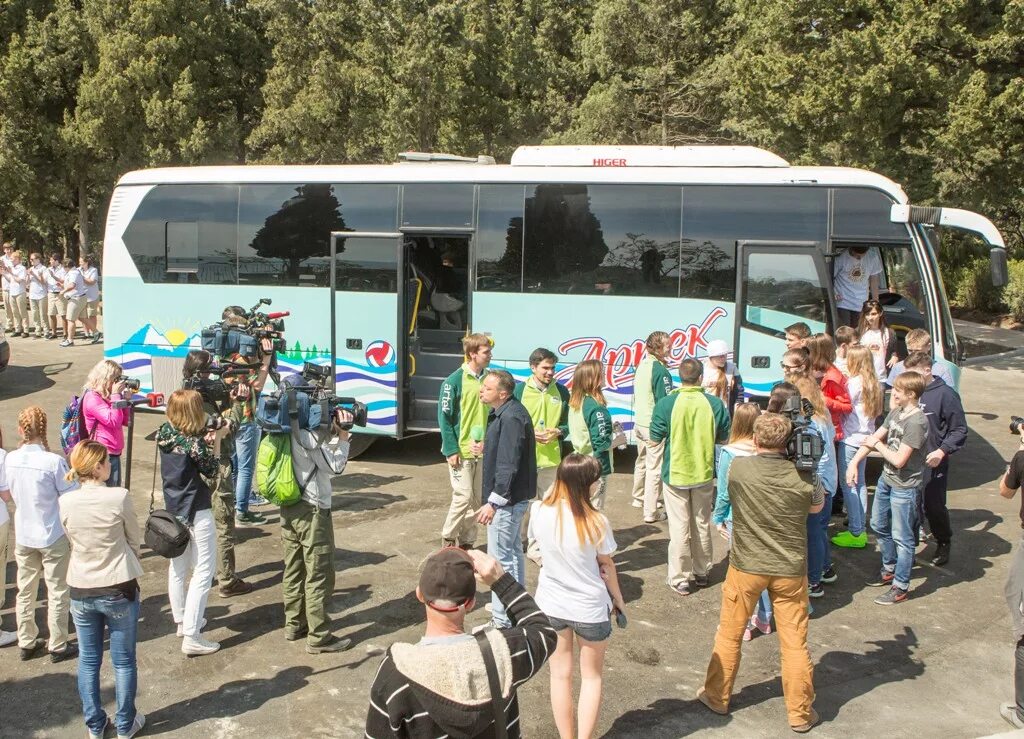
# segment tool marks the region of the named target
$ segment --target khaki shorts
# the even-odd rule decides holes
[[[83,316],[87,306],[87,302],[84,296],[67,297],[67,305],[66,320],[71,321],[76,321]]]
[[[48,294],[48,316],[55,316],[63,318],[66,314],[67,310],[67,301],[66,297],[59,293],[52,292]]]
[[[99,304],[100,302],[98,298],[96,301],[87,302],[86,315],[91,318],[99,315]]]

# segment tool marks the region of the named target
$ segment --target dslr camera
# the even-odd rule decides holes
[[[813,413],[813,407],[808,400],[795,396],[789,398],[778,412],[788,417],[792,424],[792,430],[788,439],[786,448],[787,458],[793,461],[798,470],[815,472],[824,452],[824,441],[820,434],[811,424],[811,417]]]
[[[338,397],[328,385],[331,378],[331,367],[305,362],[299,377],[290,377],[275,392],[261,395],[257,412],[258,420],[265,430],[272,432],[288,431],[293,421],[301,428],[312,430],[322,426],[329,427],[338,410],[346,411],[352,415],[354,421],[340,425],[346,431],[356,426],[365,427],[367,422],[367,407],[353,397]]]
[[[124,388],[130,390],[133,394],[139,391],[141,387],[141,381],[136,378],[126,378],[124,377],[120,380],[123,384]]]

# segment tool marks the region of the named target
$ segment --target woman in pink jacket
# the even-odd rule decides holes
[[[124,386],[123,371],[120,365],[111,360],[102,360],[90,372],[87,378],[82,404],[87,438],[100,442],[108,450],[111,468],[111,473],[107,481],[107,487],[121,487],[121,454],[125,445],[124,427],[128,425],[132,411],[130,407],[116,408],[112,405],[118,400],[131,398],[133,392]]]

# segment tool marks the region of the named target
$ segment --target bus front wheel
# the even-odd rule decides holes
[[[369,449],[378,437],[376,435],[353,433],[350,439],[349,453],[348,458],[355,459]]]

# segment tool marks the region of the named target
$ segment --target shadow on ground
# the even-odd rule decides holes
[[[6,370],[0,376],[0,398],[8,399],[30,395],[49,388],[57,384],[53,376],[72,368],[72,362],[60,362],[46,365],[22,366],[17,366],[16,346],[12,346],[11,362]]]

